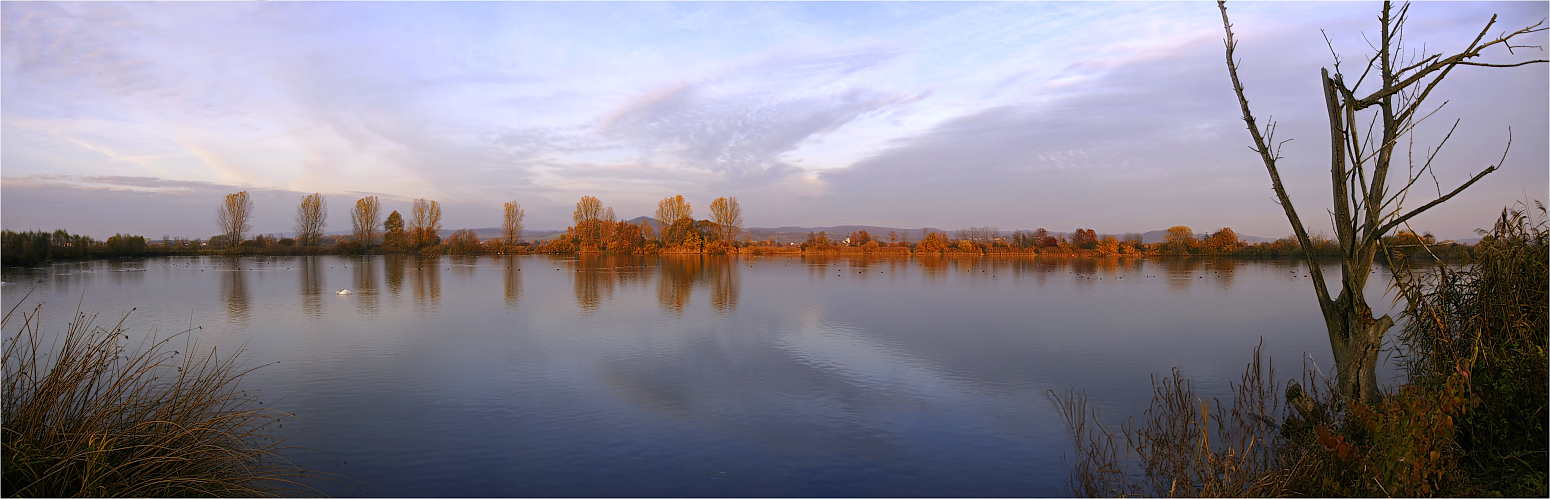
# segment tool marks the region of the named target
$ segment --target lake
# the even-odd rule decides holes
[[[1221,259],[1100,260],[1045,258],[995,259],[923,258],[496,256],[390,257],[200,257],[60,263],[43,269],[4,269],[3,305],[43,303],[45,333],[61,333],[77,306],[111,324],[133,308],[126,325],[130,335],[175,333],[193,327],[202,346],[246,347],[247,365],[265,365],[244,379],[242,387],[260,390],[266,404],[298,416],[284,425],[290,444],[326,452],[291,452],[288,457],[313,469],[344,474],[357,481],[313,481],[325,494],[345,496],[1062,496],[1071,442],[1049,391],[1085,390],[1108,421],[1142,413],[1150,398],[1150,377],[1178,366],[1204,396],[1225,396],[1261,340],[1280,381],[1298,376],[1307,357],[1329,374],[1332,357],[1305,265],[1298,262]],[[1390,276],[1381,268],[1368,287],[1369,303],[1382,310]]]

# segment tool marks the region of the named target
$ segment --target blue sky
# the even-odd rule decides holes
[[[1180,226],[1274,237],[1290,233],[1241,122],[1223,63],[1221,18],[1213,3],[837,3],[372,3],[4,3],[0,92],[0,223],[12,230],[61,228],[102,237],[116,232],[201,237],[216,233],[215,210],[223,194],[248,189],[258,203],[257,232],[288,232],[301,195],[322,191],[330,202],[329,230],[347,230],[354,199],[379,194],[388,209],[405,210],[415,197],[442,201],[447,229],[498,226],[501,202],[517,200],[527,208],[529,228],[563,228],[579,196],[595,195],[625,218],[650,214],[660,198],[682,193],[703,217],[714,197],[737,196],[748,226],[868,224],[906,227],[1093,228],[1104,234]],[[1417,133],[1416,154],[1434,146],[1455,119],[1463,121],[1438,158],[1437,178],[1445,189],[1499,160],[1511,126],[1513,143],[1505,168],[1412,225],[1445,238],[1469,237],[1507,204],[1547,198],[1550,170],[1550,68],[1538,65],[1511,69],[1460,68],[1429,101],[1447,104]],[[1280,122],[1286,184],[1306,220],[1328,209],[1327,139],[1317,72],[1332,62],[1321,28],[1349,64],[1370,52],[1361,35],[1376,33],[1377,3],[1230,3],[1249,98],[1259,117]],[[1407,40],[1430,51],[1457,51],[1494,15],[1502,16],[1492,33],[1534,24],[1547,16],[1546,2],[1424,3],[1413,6]],[[1546,58],[1544,50],[1530,49],[1491,60]],[[1437,196],[1433,187],[1409,198],[1414,207]],[[1524,39],[1528,45],[1546,45],[1544,32]]]

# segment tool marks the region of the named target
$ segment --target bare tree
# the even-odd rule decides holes
[[[1405,50],[1403,37],[1408,5],[1397,8],[1385,1],[1380,17],[1380,36],[1355,83],[1348,86],[1335,53],[1332,76],[1328,67],[1321,71],[1331,144],[1331,176],[1334,206],[1331,215],[1340,246],[1342,275],[1338,295],[1332,299],[1307,231],[1284,188],[1277,169],[1280,144],[1274,141],[1275,122],[1259,129],[1251,113],[1234,56],[1236,45],[1224,1],[1218,1],[1224,25],[1227,68],[1255,149],[1269,174],[1273,189],[1304,252],[1335,358],[1339,394],[1346,400],[1374,400],[1377,394],[1376,365],[1383,336],[1394,323],[1388,315],[1374,318],[1363,292],[1384,235],[1417,215],[1449,199],[1501,166],[1501,161],[1477,173],[1458,187],[1444,194],[1432,170],[1432,162],[1447,137],[1416,166],[1414,157],[1406,159],[1408,174],[1397,189],[1391,188],[1388,175],[1403,137],[1412,142],[1415,127],[1438,110],[1421,107],[1424,101],[1447,74],[1459,66],[1512,67],[1547,61],[1543,59],[1501,64],[1472,61],[1494,45],[1510,51],[1524,47],[1510,43],[1514,37],[1544,30],[1545,21],[1484,41],[1497,20],[1494,15],[1469,45],[1458,53],[1447,55]],[[1403,206],[1412,187],[1428,174],[1438,186],[1436,199],[1408,211]],[[1379,87],[1363,95],[1362,83],[1370,81]]]
[[[979,243],[989,244],[999,237],[1000,232],[998,228],[987,226],[982,226],[978,227],[972,227],[956,231],[957,238],[961,240],[967,240]]]
[[[525,211],[517,201],[505,202],[504,209],[505,213],[504,218],[502,235],[506,244],[510,246],[515,246],[520,240],[523,227],[523,220],[525,215]]]
[[[304,197],[297,209],[296,222],[296,238],[299,245],[306,246],[315,245],[321,239],[326,222],[327,214],[327,205],[326,200],[319,192]]]
[[[380,204],[377,196],[368,196],[358,200],[352,212],[352,221],[354,237],[363,247],[369,247],[375,243],[380,216]]]
[[[243,191],[227,195],[217,212],[217,221],[223,234],[227,236],[228,244],[235,246],[243,240],[246,232],[251,229],[251,219],[254,208],[247,192]]]
[[[733,242],[743,229],[743,220],[741,216],[741,209],[736,197],[721,197],[711,202],[711,221],[717,224],[718,238],[726,242]]]
[[[410,233],[414,246],[425,246],[439,243],[439,232],[441,228],[441,209],[437,201],[420,198],[414,201],[412,207],[412,216],[410,224]]]

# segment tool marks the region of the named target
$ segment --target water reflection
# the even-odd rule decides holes
[[[112,260],[109,264],[109,271],[114,286],[137,285],[143,282],[146,269],[143,260],[132,260],[126,261]]]
[[[885,274],[892,275],[901,275],[909,264],[908,256],[892,255],[881,255],[872,253],[855,256],[850,256],[845,259],[846,263],[849,267],[842,272],[836,272],[836,275],[843,275],[849,277],[855,277],[863,281]]]
[[[397,297],[400,293],[405,276],[406,268],[408,264],[408,257],[401,254],[388,254],[383,256],[385,271],[384,271],[389,289],[393,296]]]
[[[660,258],[661,275],[658,280],[657,295],[662,310],[680,314],[689,303],[695,281],[703,278],[704,264],[702,257],[697,256],[664,256]]]
[[[478,257],[473,255],[450,255],[450,269],[454,272],[455,278],[462,282],[471,282],[476,274],[477,270]]]
[[[372,257],[362,256],[351,259],[353,277],[354,297],[358,310],[362,312],[376,312],[378,298],[376,273],[374,267],[374,263],[377,259]]]
[[[575,262],[573,276],[573,290],[578,307],[585,311],[591,312],[596,311],[601,301],[612,296],[614,289],[615,268],[610,258],[600,254],[581,254]]]
[[[610,299],[617,289],[632,285],[642,285],[649,281],[654,264],[648,265],[642,257],[596,254],[582,254],[570,262],[573,268],[573,291],[578,307],[585,311],[595,312],[602,303]],[[677,259],[690,257],[670,257]]]
[[[439,308],[441,291],[439,257],[427,257],[415,256],[413,263],[415,269],[413,273],[414,287],[414,298],[419,311],[434,311]]]
[[[809,276],[821,280],[830,274],[836,274],[834,261],[838,258],[833,254],[818,253],[809,255],[805,254],[802,257],[802,262],[808,271]]]
[[[298,263],[300,270],[300,291],[303,309],[309,316],[320,317],[322,312],[323,271],[322,267],[323,263],[315,256],[301,256]]]
[[[711,258],[708,265],[711,275],[711,305],[717,312],[734,312],[738,303],[740,291],[739,270],[737,264],[739,260],[732,258]]]
[[[1211,258],[1203,261],[1203,272],[1207,274],[1206,277],[1214,281],[1221,290],[1226,291],[1232,287],[1236,271],[1241,263],[1240,260],[1233,258]]]
[[[1089,388],[1112,418],[1141,413],[1150,397],[1149,376],[1182,365],[1206,397],[1221,395],[1244,368],[1239,359],[1263,339],[1268,357],[1297,360],[1311,353],[1327,370],[1328,344],[1316,333],[1322,326],[1300,261],[1125,259],[1092,262],[1046,257],[876,259],[863,257],[804,260],[797,258],[601,258],[554,260],[542,255],[504,256],[465,283],[466,267],[440,268],[455,280],[439,288],[434,259],[376,255],[360,258],[320,257],[323,274],[314,285],[296,258],[281,261],[304,276],[265,274],[273,258],[150,260],[153,270],[136,288],[118,289],[108,261],[55,265],[52,278],[40,270],[6,270],[6,301],[19,300],[36,277],[59,283],[28,299],[76,302],[83,291],[97,309],[143,307],[132,320],[166,325],[209,324],[204,336],[224,349],[250,340],[254,362],[285,362],[259,371],[243,385],[287,396],[281,409],[300,413],[321,431],[303,431],[289,445],[350,454],[348,467],[310,452],[283,455],[358,478],[366,484],[308,481],[332,496],[499,496],[517,489],[531,495],[616,496],[1046,496],[1060,493],[1068,434],[1044,394],[1047,389]],[[323,296],[322,320],[298,313],[297,287],[329,293],[349,284],[354,297]],[[411,305],[411,295],[431,308],[433,289],[449,306],[429,314]],[[596,302],[594,312],[572,307],[560,294],[569,283],[580,303]],[[1170,269],[1181,278],[1192,293],[1170,292]],[[385,281],[417,291],[388,298]],[[522,299],[545,309],[513,314]],[[446,341],[427,341],[429,330],[446,330]],[[741,285],[749,285],[749,303],[740,302]],[[190,318],[185,303],[201,302]]]
[[[1014,279],[1024,279],[1030,277],[1041,286],[1045,285],[1049,276],[1057,271],[1059,267],[1055,261],[1048,259],[1029,256],[1021,256],[1007,259],[1009,270]]]
[[[1180,292],[1188,291],[1199,276],[1195,276],[1195,268],[1201,264],[1197,257],[1181,257],[1177,258],[1160,259],[1157,263],[1162,269],[1167,286],[1171,291]]]
[[[947,258],[939,256],[927,255],[916,259],[916,263],[920,266],[923,273],[926,277],[928,281],[937,281],[944,277],[949,271],[949,262]]]
[[[217,262],[220,267],[221,279],[221,299],[225,303],[229,321],[240,323],[246,323],[249,318],[249,291],[245,276],[246,271],[241,267],[241,261],[236,257],[225,257]]]
[[[506,255],[504,258],[504,291],[505,302],[508,307],[513,307],[517,306],[522,292],[522,282],[520,261],[518,256],[514,255]]]

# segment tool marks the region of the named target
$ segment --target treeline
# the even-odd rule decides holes
[[[874,253],[884,255],[1049,255],[1090,257],[1207,256],[1284,257],[1300,256],[1300,245],[1291,237],[1269,242],[1244,243],[1230,227],[1199,237],[1187,226],[1171,227],[1162,242],[1144,243],[1140,234],[1100,235],[1092,228],[1078,228],[1069,234],[1052,234],[1044,228],[1003,233],[995,227],[972,227],[949,233],[924,229],[914,234],[898,231],[875,235],[862,230],[843,236],[814,231],[801,243],[780,244],[772,237],[756,241],[744,234],[742,212],[736,197],[719,197],[710,203],[709,218],[696,220],[692,206],[681,194],[661,199],[654,214],[657,223],[618,220],[613,209],[594,196],[583,196],[575,206],[572,225],[556,238],[538,243],[522,240],[524,210],[517,201],[505,202],[501,237],[481,240],[472,229],[459,229],[442,239],[442,208],[436,200],[415,199],[407,216],[395,210],[383,217],[378,196],[358,198],[351,212],[351,234],[334,236],[323,234],[327,224],[327,200],[320,192],[304,196],[297,206],[294,238],[250,233],[253,205],[246,191],[227,195],[216,215],[221,233],[207,240],[164,237],[161,241],[120,234],[101,242],[65,232],[5,232],[3,261],[7,265],[31,265],[51,260],[120,256],[186,255],[211,253],[288,255],[311,254],[414,253],[426,255],[453,254],[598,253],[628,255],[693,254]],[[1416,256],[1458,260],[1471,255],[1471,246],[1448,242],[1438,244],[1430,234],[1418,235],[1403,231],[1383,239],[1389,254],[1400,259]],[[1316,255],[1339,256],[1339,243],[1315,236],[1311,242]]]
[[[919,242],[911,242],[907,233],[889,231],[885,240],[864,230],[851,233],[841,241],[823,231],[812,233],[800,245],[803,251],[863,252],[872,251],[902,251],[910,254],[937,255],[1051,255],[1093,257],[1202,256],[1287,257],[1301,256],[1301,248],[1295,238],[1288,237],[1269,242],[1249,243],[1241,240],[1230,227],[1199,237],[1187,226],[1170,227],[1162,242],[1144,243],[1141,234],[1109,235],[1100,236],[1091,228],[1078,228],[1068,235],[1053,235],[1046,229],[1018,230],[1006,235],[994,227],[973,227],[957,231],[951,238],[946,232],[923,230]],[[1472,246],[1452,242],[1439,243],[1429,234],[1419,235],[1403,231],[1382,240],[1396,259],[1434,256],[1439,259],[1455,259],[1470,256]],[[1320,237],[1311,239],[1313,253],[1324,256],[1339,256],[1340,248],[1338,242]]]
[[[34,231],[16,232],[9,230],[0,231],[0,261],[5,265],[32,265],[56,259],[88,259],[100,257],[146,256],[154,254],[145,237],[139,236],[116,234],[104,241],[98,241],[88,236],[70,234],[61,228],[53,232]]]
[[[612,207],[604,207],[599,199],[591,196],[582,196],[573,213],[574,224],[558,237],[531,248],[533,252],[554,253],[580,253],[603,252],[615,254],[733,254],[750,245],[750,241],[738,239],[744,232],[740,205],[735,197],[719,197],[710,203],[710,218],[696,220],[690,203],[680,194],[660,200],[654,217],[662,225],[656,229],[648,220],[637,223],[618,220]]]

